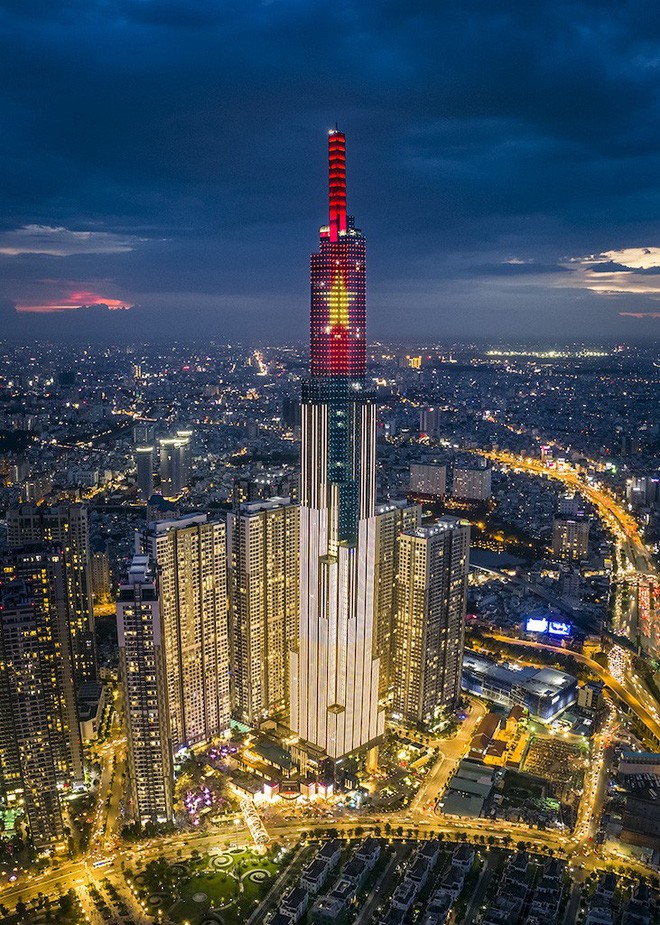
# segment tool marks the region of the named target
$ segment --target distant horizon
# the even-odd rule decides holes
[[[433,349],[459,347],[480,349],[484,347],[527,347],[552,349],[562,347],[629,347],[660,348],[660,334],[648,335],[636,339],[619,337],[612,335],[605,337],[577,337],[564,339],[547,337],[527,338],[496,336],[490,337],[450,338],[444,339],[434,336],[428,338],[387,336],[367,338],[367,352],[376,345],[408,347],[418,349]],[[128,347],[147,348],[152,345],[165,346],[233,346],[249,347],[298,348],[304,351],[309,349],[309,340],[304,338],[286,339],[247,337],[234,337],[223,339],[219,336],[199,337],[184,337],[173,335],[164,335],[147,338],[120,339],[107,337],[91,339],[82,334],[60,339],[43,335],[29,340],[16,339],[9,336],[0,336],[0,345],[27,347],[34,345],[48,345],[59,346],[72,345],[104,348],[115,347],[124,349]]]

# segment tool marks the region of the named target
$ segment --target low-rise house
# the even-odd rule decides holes
[[[337,839],[332,839],[321,846],[314,860],[307,865],[301,876],[300,885],[315,896],[326,882],[330,874],[339,863],[341,856],[341,841]]]
[[[370,870],[374,868],[380,856],[381,850],[380,842],[375,838],[369,836],[359,845],[355,852],[354,857],[364,861],[368,865]]]
[[[287,915],[283,913],[278,910],[268,921],[268,925],[293,925],[292,919]]]
[[[445,925],[448,919],[453,903],[452,897],[439,888],[432,896],[427,906],[421,925]]]
[[[334,869],[340,861],[342,842],[337,838],[326,842],[322,845],[317,854],[317,858],[326,862],[330,869]]]
[[[304,915],[307,909],[309,902],[309,893],[302,886],[292,886],[284,894],[280,902],[279,911],[291,918],[293,925],[297,925]]]
[[[624,908],[622,920],[622,925],[651,925],[654,913],[652,896],[646,884],[640,883],[635,889],[631,898]]]
[[[434,865],[437,861],[440,850],[440,842],[436,839],[431,839],[424,842],[419,848],[417,854],[418,857],[424,858],[428,861],[430,865]]]
[[[415,900],[417,893],[417,887],[413,882],[406,878],[403,882],[399,883],[395,890],[391,900],[391,907],[406,912],[409,910]]]
[[[346,917],[346,906],[339,900],[329,895],[318,898],[313,905],[310,911],[309,918],[312,923],[340,923],[344,921]]]
[[[365,860],[354,856],[343,869],[342,873],[342,877],[355,884],[358,889],[366,880],[370,871],[370,868]]]
[[[612,907],[608,904],[596,901],[591,903],[585,919],[585,925],[614,925],[615,919]]]
[[[300,882],[300,886],[311,894],[316,895],[322,888],[325,884],[330,873],[330,869],[327,863],[323,860],[317,857],[306,866],[301,875]]]
[[[453,901],[457,900],[463,888],[466,874],[461,870],[452,866],[447,872],[442,881],[442,890],[451,897]]]
[[[456,848],[453,853],[451,862],[452,866],[466,873],[470,870],[474,862],[475,854],[475,850],[471,845],[464,843]]]
[[[406,880],[414,884],[417,891],[421,890],[425,885],[428,879],[431,869],[431,865],[427,858],[418,856],[413,862],[407,873]]]
[[[614,899],[617,881],[616,876],[613,872],[609,871],[600,877],[595,893],[596,896],[610,902]]]

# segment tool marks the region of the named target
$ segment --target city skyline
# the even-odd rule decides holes
[[[129,2],[117,8],[71,0],[32,11],[9,4],[0,20],[3,86],[0,102],[7,142],[0,155],[5,190],[0,201],[0,316],[6,335],[21,340],[115,340],[214,337],[302,339],[306,328],[305,270],[289,255],[309,251],[309,228],[318,217],[313,191],[324,171],[317,139],[336,122],[351,135],[357,211],[370,231],[372,338],[393,337],[405,316],[407,337],[657,339],[660,256],[657,233],[657,79],[650,45],[660,25],[657,11],[645,11],[643,29],[633,9],[579,2],[566,9],[550,3],[508,5],[505,12],[477,0],[468,9],[444,4],[276,4],[235,10],[230,18],[221,3]]]
[[[653,925],[660,915],[660,338],[658,59],[660,14],[636,3],[404,0],[155,0],[10,2],[0,8],[0,167],[4,179],[0,200],[0,919],[10,925],[135,923],[177,925],[539,925]]]

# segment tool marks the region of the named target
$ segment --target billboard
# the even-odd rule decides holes
[[[547,633],[548,629],[548,621],[546,618],[530,617],[525,621],[525,632]]]
[[[568,623],[557,621],[549,621],[548,632],[551,635],[566,637],[570,635],[572,627],[570,623]]]

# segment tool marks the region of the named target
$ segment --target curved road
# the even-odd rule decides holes
[[[599,511],[601,516],[605,522],[612,521],[621,533],[628,548],[629,558],[633,561],[638,572],[649,575],[657,575],[657,570],[650,553],[641,540],[637,524],[632,516],[607,492],[591,485],[582,479],[574,469],[548,469],[538,461],[527,457],[519,457],[503,451],[478,450],[478,453],[495,461],[537,475],[560,481],[584,495]]]
[[[649,712],[637,696],[625,687],[597,662],[585,655],[560,647],[493,633],[488,635],[489,637],[506,644],[546,650],[569,656],[586,665],[602,680],[606,687],[622,701],[637,715],[653,738],[660,743],[660,725]]]

